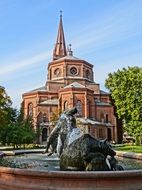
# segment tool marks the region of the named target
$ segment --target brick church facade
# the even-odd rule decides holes
[[[74,57],[70,44],[66,50],[66,46],[63,28],[62,15],[60,15],[60,19],[56,43],[53,52],[53,57],[52,61],[48,65],[48,71],[47,80],[45,85],[39,88],[23,94],[23,101],[24,117],[32,117],[34,129],[41,128],[41,133],[39,141],[41,143],[45,142],[51,131],[54,126],[53,117],[60,110],[61,112],[69,108],[76,107],[79,113],[77,117],[77,124],[85,133],[89,133],[96,138],[101,139],[106,138],[112,142],[117,142],[117,143],[121,141],[121,123],[118,119],[115,113],[115,109],[112,103],[109,93],[100,90],[100,85],[94,81],[93,65],[84,60]]]

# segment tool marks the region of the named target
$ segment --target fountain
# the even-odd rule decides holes
[[[81,130],[76,126],[76,120],[74,116],[77,112],[77,110],[75,107],[65,111],[61,114],[59,121],[51,133],[48,139],[45,153],[48,152],[50,145],[52,148],[52,152],[49,153],[49,155],[56,151],[60,159],[60,170],[64,171],[68,170],[75,171],[104,171],[123,170],[122,166],[118,165],[118,163],[114,156],[116,155],[115,151],[113,150],[111,146],[107,141],[106,139],[104,140],[98,140],[94,138],[89,134],[83,134]]]
[[[130,190],[142,190],[142,170],[124,171],[122,166],[118,164],[118,162],[115,156],[115,152],[110,145],[106,140],[100,141],[92,137],[88,134],[83,134],[80,130],[76,125],[76,121],[74,115],[77,111],[75,107],[62,113],[59,120],[57,124],[51,133],[47,141],[47,146],[45,151],[43,157],[48,155],[47,159],[48,161],[54,157],[55,152],[57,152],[59,165],[61,171],[44,170],[32,169],[22,169],[1,167],[0,172],[0,190],[16,190],[20,188],[24,190],[43,190],[48,189],[61,190],[78,190],[94,190],[92,189],[101,190],[123,190],[121,189]],[[51,150],[49,153],[49,148]],[[49,167],[49,163],[47,167]]]

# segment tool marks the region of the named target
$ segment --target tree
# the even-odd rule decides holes
[[[13,108],[12,106],[12,102],[9,96],[8,96],[4,87],[0,86],[0,141],[4,146],[7,142],[7,144],[12,144],[13,146],[18,148],[19,144],[21,147],[22,143],[23,145],[31,143],[35,140],[35,133],[32,128],[31,126],[31,122],[32,123],[30,118],[24,119],[22,109],[19,112],[18,110]]]
[[[29,118],[25,119],[21,122],[20,128],[21,126],[22,135],[21,139],[22,143],[24,146],[25,148],[25,144],[30,144],[34,142],[36,135],[36,133],[32,127],[32,120]]]
[[[129,134],[134,136],[136,140],[138,140],[140,135],[142,135],[142,68],[136,67],[128,67],[128,69],[123,68],[122,70],[118,70],[117,72],[111,73],[108,76],[108,77],[105,82],[105,86],[110,90],[113,101],[114,100],[117,111],[118,117],[122,119],[124,119],[123,120],[125,124],[125,129]]]
[[[0,126],[1,126],[5,125],[8,121],[8,118],[10,115],[11,110],[12,112],[11,108],[12,102],[9,96],[8,96],[4,87],[0,86]]]
[[[14,109],[12,109],[11,104],[12,106],[12,102],[9,96],[8,96],[4,87],[0,86],[0,141],[4,144],[6,143],[7,139],[7,134],[9,130],[9,123],[14,120],[15,120],[15,115],[16,113]]]
[[[61,110],[59,109],[55,110],[53,111],[55,112],[52,112],[50,120],[51,121],[53,126],[55,126],[57,124],[59,117],[61,113]]]

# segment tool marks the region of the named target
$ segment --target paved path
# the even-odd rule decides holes
[[[4,151],[0,151],[4,153],[4,155],[10,156],[11,155],[15,155],[23,154],[27,153],[25,154],[32,153],[40,153],[44,152],[44,149],[31,149],[25,150],[27,149],[20,149],[22,150],[18,150]]]
[[[116,155],[122,157],[129,158],[142,160],[142,153],[126,152],[122,151],[116,151]]]

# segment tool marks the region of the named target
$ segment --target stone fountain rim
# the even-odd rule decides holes
[[[119,177],[123,178],[132,177],[142,177],[142,170],[134,170],[116,171],[81,171],[43,171],[28,169],[29,170],[25,169],[11,168],[7,167],[0,167],[0,173],[4,173],[16,175],[37,176],[41,177],[60,178],[77,178],[86,178],[101,178],[99,177],[108,178],[115,178]]]

